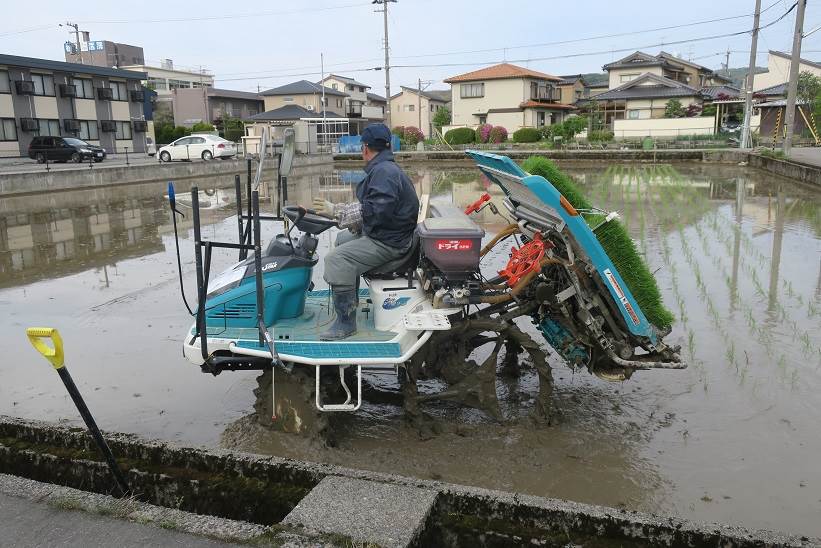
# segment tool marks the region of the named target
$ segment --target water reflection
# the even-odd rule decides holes
[[[55,194],[3,198],[0,210],[0,286],[18,285],[42,278],[56,277],[93,268],[103,268],[104,279],[108,280],[108,267],[128,258],[139,257],[163,251],[162,235],[172,232],[164,185],[151,184],[124,188],[74,191]],[[204,222],[211,222],[207,210],[217,211],[233,204],[234,190],[211,188],[199,191],[202,209],[206,210]],[[190,208],[190,193],[183,192],[178,195],[178,201],[183,209]],[[189,215],[178,222],[183,233],[192,223]]]

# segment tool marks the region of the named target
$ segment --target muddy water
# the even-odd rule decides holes
[[[64,335],[68,365],[102,427],[197,444],[216,445],[542,495],[821,536],[821,426],[821,192],[738,167],[693,165],[657,166],[568,166],[596,206],[619,211],[656,274],[666,302],[679,318],[668,341],[682,346],[688,370],[639,372],[628,382],[612,384],[566,368],[552,355],[560,422],[555,427],[533,427],[526,419],[496,423],[479,411],[443,404],[426,407],[442,431],[426,441],[402,423],[398,407],[373,404],[341,422],[340,448],[328,449],[315,442],[271,432],[251,419],[255,374],[226,373],[214,379],[182,360],[179,341],[190,320],[179,298],[173,236],[163,196],[164,185],[0,199],[0,341],[6,352],[0,366],[0,414],[79,423],[56,375],[25,341],[24,327],[54,324]],[[464,167],[408,168],[418,189],[464,205],[486,190],[475,170]],[[329,170],[324,174],[291,178],[291,200],[306,204],[314,194],[338,201],[350,198],[354,173]],[[209,188],[206,235],[217,240],[237,237],[232,193]],[[526,417],[538,385],[534,374],[528,370],[518,381],[498,381],[497,388],[506,418]],[[181,252],[189,300],[194,295],[189,215],[182,223]],[[490,234],[505,222],[488,214],[481,219]],[[489,259],[488,270],[505,261],[504,252]],[[216,269],[234,259],[228,254],[217,258]],[[390,387],[395,380],[387,376],[371,379]]]

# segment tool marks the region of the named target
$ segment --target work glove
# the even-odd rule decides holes
[[[330,219],[334,218],[334,204],[328,201],[321,198],[314,198],[312,208],[316,214]]]

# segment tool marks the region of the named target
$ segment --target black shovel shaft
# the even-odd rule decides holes
[[[130,490],[127,481],[119,468],[113,455],[108,445],[103,437],[72,378],[66,367],[64,366],[57,369],[59,375],[98,447],[103,454],[109,467],[117,482],[118,491],[120,496],[125,496]]]

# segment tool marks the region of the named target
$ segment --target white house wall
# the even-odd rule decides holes
[[[524,79],[500,79],[484,81],[484,96],[476,98],[461,98],[461,82],[452,83],[452,126],[476,126],[479,122],[478,115],[485,115],[490,109],[509,108],[514,108],[527,99]],[[509,131],[514,127],[521,126],[521,112],[516,126],[506,127]],[[510,118],[504,115],[505,120]],[[467,82],[471,83],[483,83],[481,82]],[[487,122],[490,123],[490,115]]]
[[[634,67],[610,69],[609,72],[609,89],[613,89],[627,83],[627,81],[621,81],[621,75],[634,75],[631,80],[646,73],[653,74],[659,76],[663,76],[663,72],[661,66],[653,66],[651,67]]]
[[[768,70],[767,72],[754,75],[754,79],[753,90],[756,91],[787,82],[789,78],[790,59],[777,55],[769,54],[767,64]],[[799,72],[807,71],[821,78],[821,68],[801,63],[799,67]]]

